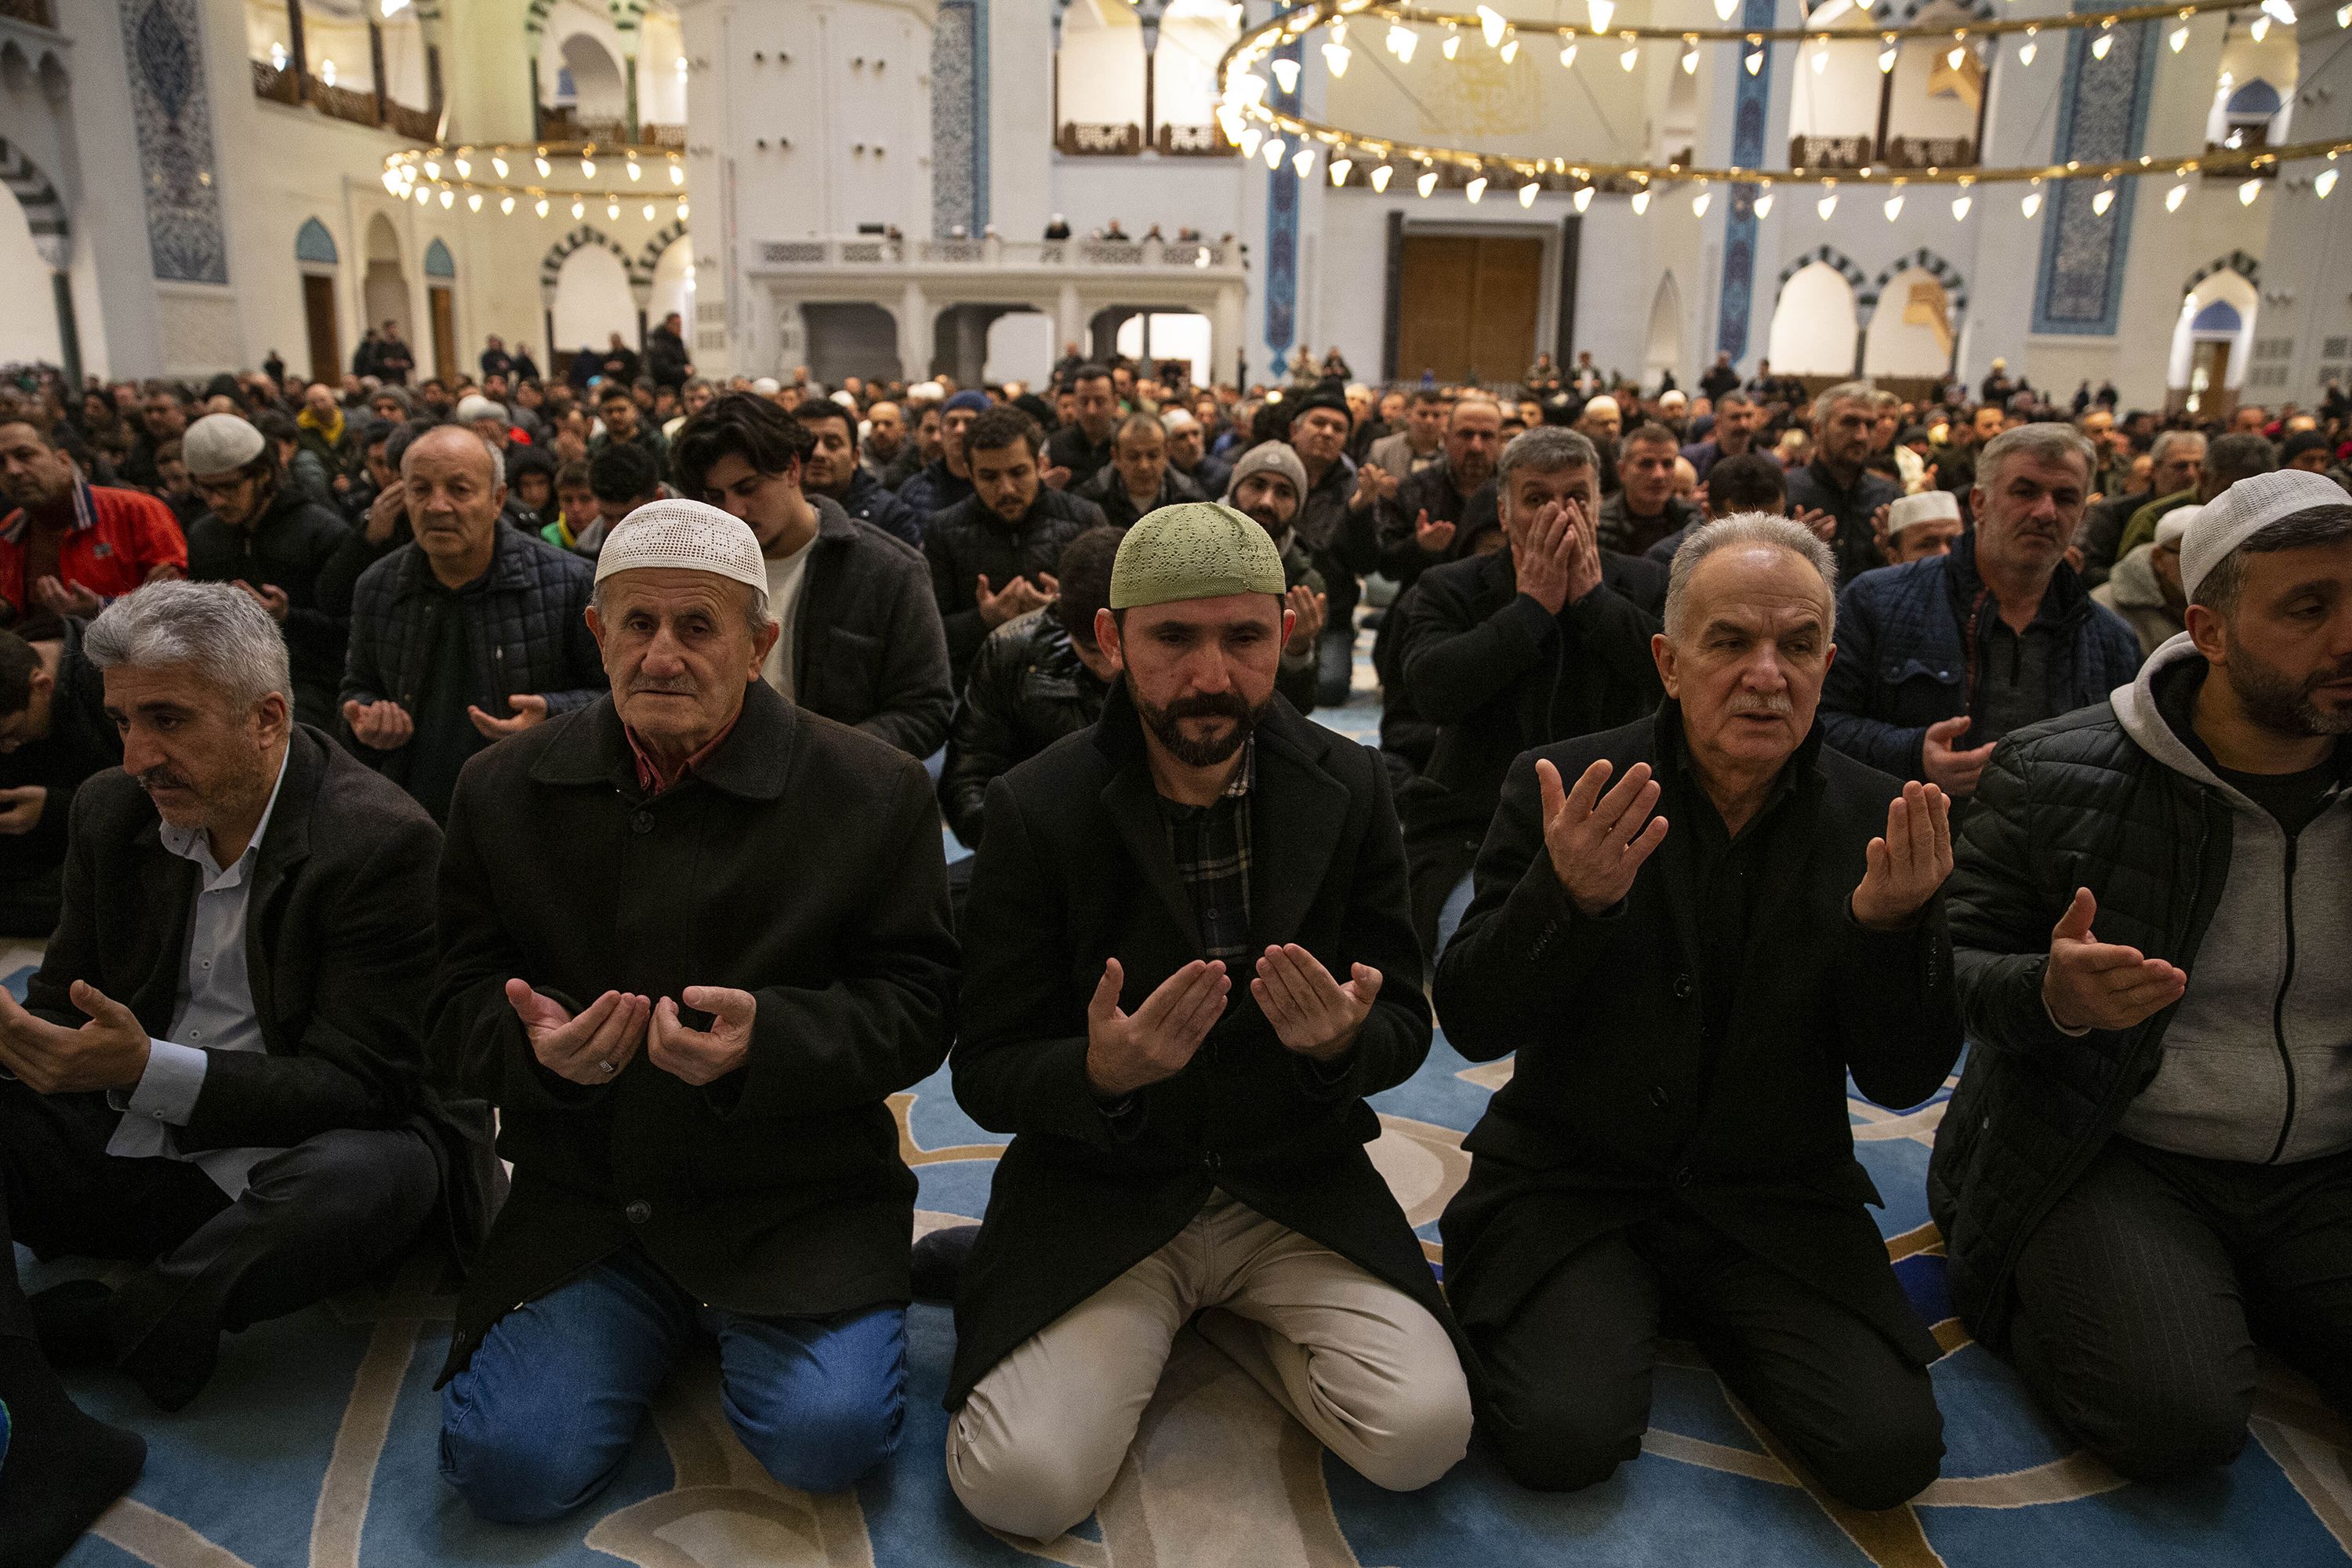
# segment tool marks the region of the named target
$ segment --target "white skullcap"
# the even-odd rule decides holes
[[[2191,525],[2205,510],[2204,506],[2191,503],[2177,507],[2165,513],[2157,522],[2154,542],[2158,546],[2171,544],[2177,548]]]
[[[929,380],[916,384],[908,389],[908,397],[936,402],[944,400],[947,395],[944,387],[936,380]]]
[[[660,499],[634,510],[608,534],[597,560],[594,581],[598,584],[617,574],[642,569],[673,569],[712,573],[751,587],[764,605],[769,581],[758,539],[747,524],[717,507],[685,499]]]
[[[830,395],[830,401],[854,414],[857,411],[855,396],[845,389],[836,391]]]
[[[1890,505],[1887,530],[1890,538],[1898,535],[1910,525],[1932,521],[1961,521],[1961,516],[1957,498],[1953,493],[1940,489],[1931,489],[1898,498]]]
[[[764,376],[754,379],[751,384],[751,392],[765,396],[772,396],[781,391],[782,384],[777,378]]]
[[[1669,389],[1662,394],[1659,399],[1659,406],[1686,406],[1688,400],[1685,395],[1678,389]]]
[[[2298,469],[2284,469],[2238,479],[2212,501],[2205,504],[2180,543],[2183,592],[2193,600],[2203,579],[2215,566],[2270,524],[2316,507],[2344,508],[2352,501],[2343,488],[2324,475]]]
[[[468,424],[486,418],[497,420],[503,424],[509,417],[508,411],[503,405],[480,395],[470,395],[457,403],[456,413],[459,422]]]
[[[1199,421],[1191,412],[1181,408],[1173,408],[1164,412],[1160,417],[1164,430],[1171,435],[1199,426]]]
[[[183,459],[192,477],[200,479],[233,472],[257,460],[267,446],[261,432],[247,419],[233,414],[218,413],[205,416],[185,427],[182,442]]]
[[[1620,406],[1613,397],[1608,395],[1600,395],[1591,398],[1584,405],[1583,413],[1588,415],[1601,414],[1622,416]]]

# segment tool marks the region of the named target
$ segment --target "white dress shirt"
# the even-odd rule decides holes
[[[215,864],[207,832],[160,825],[161,840],[170,852],[196,863],[202,872],[168,1039],[152,1039],[148,1066],[127,1100],[118,1092],[110,1097],[124,1113],[106,1149],[110,1155],[187,1160],[197,1164],[232,1200],[243,1195],[252,1166],[278,1150],[258,1148],[222,1149],[183,1154],[173,1130],[189,1121],[203,1087],[210,1050],[262,1052],[266,1047],[249,986],[246,948],[247,910],[258,853],[283,784],[286,764],[282,760],[278,780],[244,854],[226,869]]]

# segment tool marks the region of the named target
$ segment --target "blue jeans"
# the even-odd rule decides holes
[[[541,1522],[567,1513],[603,1489],[624,1463],[649,1403],[696,1333],[714,1334],[719,1342],[725,1415],[744,1446],[780,1484],[811,1492],[840,1491],[898,1448],[906,1402],[905,1310],[893,1305],[821,1320],[757,1318],[700,1306],[634,1247],[572,1282],[500,1319],[444,1394],[441,1473],[479,1517],[508,1523]]]

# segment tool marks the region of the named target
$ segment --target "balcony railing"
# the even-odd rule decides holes
[[[1906,169],[1973,167],[1979,161],[1977,149],[1971,138],[1916,138],[1897,136],[1888,139],[1882,162],[1891,168]]]
[[[264,59],[253,59],[248,61],[252,70],[254,91],[257,98],[290,106],[299,106],[301,100],[300,85],[298,74],[289,67],[281,68]]]
[[[1791,137],[1789,155],[1790,168],[1824,169],[1856,169],[1870,165],[1878,160],[1872,136],[1841,136],[1826,137],[1797,135]]]
[[[313,79],[310,85],[311,100],[319,111],[329,116],[373,128],[378,126],[377,100],[373,91],[362,92]]]
[[[433,111],[416,109],[388,100],[385,108],[385,126],[406,139],[428,143],[438,140],[438,114]]]
[[[1111,124],[1064,122],[1056,138],[1057,150],[1068,156],[1131,156],[1139,153],[1143,149],[1142,129],[1135,124]]]
[[[1796,135],[1790,142],[1790,167],[1823,170],[1856,169],[1879,166],[1900,169],[1973,167],[1979,161],[1974,141],[1967,137],[1950,138],[1890,137],[1882,144],[1867,135],[1827,136]]]
[[[1231,156],[1238,154],[1238,148],[1226,139],[1221,128],[1216,125],[1181,125],[1163,123],[1157,127],[1156,148],[1160,154],[1168,156]]]
[[[56,26],[47,0],[0,0],[0,16],[53,30]]]
[[[753,268],[961,268],[1003,269],[1206,270],[1241,266],[1239,246],[1224,241],[1086,240],[1024,242],[993,239],[905,240],[866,236],[760,242],[750,247]]]
[[[683,151],[686,146],[687,127],[683,124],[665,124],[641,122],[639,129],[638,145],[674,151]]]

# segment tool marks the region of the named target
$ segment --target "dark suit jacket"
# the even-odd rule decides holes
[[[1300,718],[1277,695],[1257,733],[1252,816],[1251,944],[1304,944],[1336,977],[1358,961],[1381,970],[1384,984],[1351,1052],[1329,1071],[1283,1047],[1238,973],[1222,1016],[1185,1069],[1139,1091],[1117,1122],[1100,1108],[1086,1079],[1087,1006],[1110,956],[1122,963],[1124,1007],[1133,1011],[1173,972],[1203,954],[1192,907],[1171,856],[1137,714],[1122,683],[1114,687],[1100,718],[992,783],[963,929],[969,935],[963,1029],[953,1058],[957,1100],[982,1126],[1015,1136],[997,1168],[984,1225],[958,1293],[958,1351],[946,1399],[952,1409],[1003,1356],[1179,1234],[1216,1186],[1396,1285],[1450,1324],[1425,1256],[1365,1148],[1380,1129],[1363,1097],[1403,1081],[1424,1059],[1432,1036],[1418,948],[1407,917],[1403,863],[1384,769],[1371,752]]]
[[[797,700],[803,708],[872,735],[919,760],[937,751],[946,739],[956,697],[950,688],[946,642],[925,559],[918,550],[856,520],[828,497],[810,497],[820,521],[804,572],[794,617],[793,673]]]
[[[1653,710],[1662,692],[1649,642],[1661,622],[1667,572],[1652,562],[1601,550],[1602,585],[1554,616],[1518,590],[1508,548],[1428,568],[1396,613],[1405,616],[1398,655],[1412,711],[1437,727],[1437,738],[1425,771],[1406,791],[1401,805],[1414,825],[1459,822],[1475,833],[1489,819],[1510,761],[1526,749],[1619,725]]]
[[[436,1148],[452,1241],[463,1258],[486,1231],[500,1178],[490,1156],[487,1109],[427,1089],[423,1045],[424,1005],[434,963],[432,881],[440,833],[412,798],[309,726],[296,726],[278,797],[257,858],[246,930],[248,979],[266,1049],[262,1052],[209,1051],[203,1090],[176,1142],[187,1152],[237,1147],[289,1148],[327,1130],[415,1127]],[[169,1038],[201,870],[162,845],[159,816],[143,788],[118,768],[91,777],[76,794],[60,921],[26,999],[35,1015],[73,1027],[87,1021],[69,998],[71,982],[83,979],[131,1009],[152,1037]]]
[[[445,1379],[463,1367],[494,1321],[634,1241],[698,1300],[743,1314],[817,1317],[907,1300],[915,1178],[903,1161],[887,1097],[938,1068],[951,1037],[955,962],[938,816],[922,766],[880,742],[800,710],[754,681],[732,731],[684,782],[649,797],[611,698],[500,742],[468,761],[453,800],[439,889],[442,961],[430,1018],[436,1066],[500,1109],[499,1152],[514,1165],[514,1184],[461,1302]],[[540,1068],[502,989],[516,975],[575,1014],[609,988],[674,999],[691,984],[749,990],[759,1003],[749,1062],[700,1089],[637,1056],[604,1085],[576,1086]]]
[[[1517,1052],[1514,1073],[1465,1142],[1474,1166],[1443,1220],[1449,1293],[1465,1324],[1500,1327],[1550,1270],[1592,1239],[1671,1205],[1683,1205],[1759,1256],[1839,1299],[1922,1365],[1941,1353],[1902,1293],[1864,1205],[1879,1196],[1853,1152],[1845,1075],[1873,1100],[1898,1108],[1924,1100],[1943,1082],[1961,1045],[1949,941],[1939,894],[1909,931],[1874,933],[1852,920],[1847,905],[1899,784],[1811,739],[1790,758],[1796,786],[1769,846],[1726,1039],[1703,1039],[1692,830],[1675,824],[1616,911],[1586,917],[1562,889],[1544,847],[1535,760],[1547,757],[1571,784],[1596,759],[1608,758],[1619,777],[1636,762],[1657,763],[1681,710],[1669,700],[1653,719],[1528,752],[1515,763],[1475,871],[1475,900],[1439,961],[1435,997],[1451,1045],[1475,1061]]]

